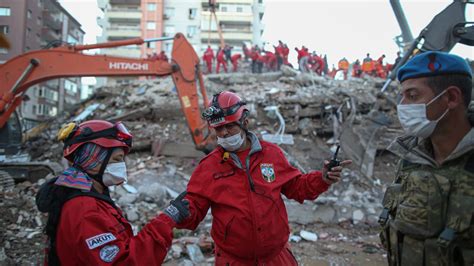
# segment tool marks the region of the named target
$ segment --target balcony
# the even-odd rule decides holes
[[[223,36],[226,41],[230,40],[241,41],[251,41],[253,37],[253,35],[251,31],[247,33],[243,32],[223,32]],[[201,31],[201,39],[203,42],[206,41],[209,36],[209,32],[205,30]],[[211,32],[210,37],[211,40],[216,39],[214,40],[219,40],[219,36],[217,32]]]
[[[62,28],[62,22],[58,16],[56,14],[52,13],[48,10],[44,10],[43,13],[43,25],[50,28],[54,30],[61,30]]]
[[[138,48],[129,48],[131,49],[125,48],[118,48],[102,49],[100,50],[104,50],[100,53],[107,55],[112,56],[124,57],[133,58],[140,58],[141,54],[141,50],[140,47],[136,47]]]
[[[251,13],[228,12],[227,12],[216,12],[217,17],[219,22],[223,23],[228,22],[250,22],[250,24],[253,20],[253,14]],[[211,12],[205,11],[203,12],[202,13],[202,17],[201,17],[203,21],[209,21],[210,13]]]
[[[107,12],[106,17],[109,21],[110,23],[117,22],[134,22],[139,23],[141,19],[142,15],[141,11],[138,9],[123,9],[113,8]]]
[[[141,37],[141,32],[140,27],[136,26],[138,27],[111,27],[106,29],[106,32],[109,38],[134,38]]]
[[[52,41],[62,40],[61,34],[60,34],[56,31],[46,27],[43,27],[42,30],[42,39],[47,43],[51,42]]]

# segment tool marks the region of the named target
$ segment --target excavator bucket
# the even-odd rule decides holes
[[[0,47],[3,48],[10,49],[10,43],[6,37],[3,33],[0,33]]]
[[[455,27],[460,23],[466,23],[465,13],[466,3],[461,1],[455,1],[434,17],[430,24],[426,27],[426,31],[422,33],[424,38],[424,42],[422,48],[423,51],[442,51],[449,52],[454,46],[454,45],[460,41],[460,37],[455,35],[454,32]]]

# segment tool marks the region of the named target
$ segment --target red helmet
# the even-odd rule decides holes
[[[120,122],[113,124],[107,121],[101,120],[90,120],[77,125],[75,123],[71,123],[62,128],[58,134],[58,139],[64,141],[63,156],[70,161],[72,160],[71,155],[81,146],[86,143],[94,143],[105,148],[109,148],[122,147],[126,155],[129,152],[132,146],[132,136],[124,125]]]
[[[212,101],[211,106],[203,112],[202,117],[207,120],[210,127],[215,128],[227,124],[240,121],[245,111],[249,111],[243,106],[247,104],[236,94],[232,92],[228,91],[224,91],[214,95]]]

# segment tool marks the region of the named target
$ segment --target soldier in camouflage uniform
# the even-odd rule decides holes
[[[384,208],[379,221],[382,225],[381,240],[388,252],[389,265],[474,265],[474,133],[473,122],[468,120],[467,109],[471,97],[472,81],[472,72],[466,61],[457,56],[441,52],[426,52],[413,58],[399,70],[398,77],[402,87],[402,99],[397,108],[400,122],[406,134],[398,138],[387,148],[401,158],[394,183],[388,187],[383,200]]]

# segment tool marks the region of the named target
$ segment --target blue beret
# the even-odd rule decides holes
[[[451,74],[461,74],[466,75],[472,78],[472,71],[466,60],[458,56],[444,52],[430,51],[415,56],[399,69],[397,75],[398,80],[402,82],[408,79],[432,76]]]

